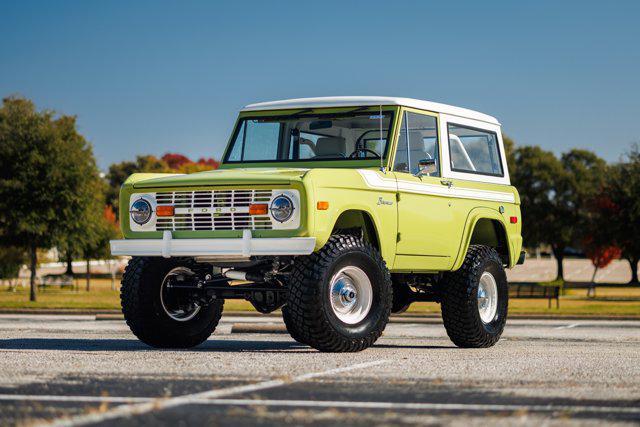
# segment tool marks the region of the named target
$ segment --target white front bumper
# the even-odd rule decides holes
[[[145,256],[162,256],[166,258],[175,257],[231,257],[236,256],[240,257],[278,255],[307,255],[313,252],[315,245],[316,239],[312,237],[272,238],[252,238],[251,230],[244,230],[242,238],[190,239],[172,239],[171,231],[164,231],[162,239],[134,239],[114,240],[110,241],[112,255]]]

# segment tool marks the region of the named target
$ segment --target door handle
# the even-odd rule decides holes
[[[440,180],[440,182],[441,184],[446,186],[450,188],[453,186],[453,182],[450,180]]]

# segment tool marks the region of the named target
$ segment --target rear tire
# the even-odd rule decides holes
[[[143,342],[153,347],[160,348],[188,348],[196,346],[207,340],[215,329],[222,315],[224,300],[218,300],[206,306],[194,307],[191,312],[183,313],[176,311],[171,318],[167,308],[168,302],[164,301],[161,292],[164,280],[171,271],[186,271],[193,267],[193,262],[188,260],[172,258],[168,259],[153,257],[133,257],[129,262],[123,275],[121,291],[121,306],[127,324],[133,333]]]
[[[388,322],[392,303],[392,289],[389,271],[378,251],[359,237],[351,235],[333,235],[321,250],[308,256],[297,259],[292,272],[289,287],[289,299],[286,310],[294,337],[297,341],[305,343],[321,351],[332,352],[354,352],[363,350],[371,346],[380,337]]]
[[[400,314],[406,312],[410,306],[412,302],[411,297],[412,292],[410,288],[406,283],[397,280],[393,280],[393,302],[391,312],[394,314]]]
[[[504,329],[507,317],[508,307],[508,284],[501,259],[495,249],[480,245],[473,245],[469,248],[462,266],[459,270],[449,273],[444,277],[443,288],[444,293],[441,306],[444,325],[448,335],[455,345],[466,348],[481,348],[490,347],[497,343]]]

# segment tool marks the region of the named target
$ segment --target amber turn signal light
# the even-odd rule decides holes
[[[156,211],[157,216],[162,217],[173,216],[175,211],[174,206],[157,206]]]
[[[317,204],[317,209],[320,210],[328,210],[329,206],[329,202],[327,201],[318,201]]]
[[[249,214],[252,215],[266,215],[268,211],[268,205],[266,204],[253,204],[249,205]]]

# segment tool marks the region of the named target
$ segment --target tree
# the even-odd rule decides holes
[[[110,206],[103,206],[102,211],[97,212],[92,219],[91,223],[93,238],[86,241],[82,251],[82,256],[86,261],[86,290],[90,291],[90,275],[91,277],[90,262],[93,259],[106,259],[111,258],[109,241],[117,236],[119,229],[114,212]]]
[[[515,154],[515,143],[513,139],[506,135],[502,134],[504,148],[505,152],[505,156],[507,161],[507,165],[510,175],[513,176],[515,172],[516,167]]]
[[[564,154],[559,161],[553,153],[543,150],[539,147],[526,147],[517,148],[514,153],[515,172],[512,176],[512,182],[519,190],[523,215],[523,236],[526,247],[536,247],[542,244],[549,244],[557,261],[557,279],[563,280],[563,262],[565,251],[568,247],[581,245],[586,236],[587,217],[585,206],[592,197],[602,188],[606,174],[606,163],[591,152],[584,150],[572,150]]]
[[[640,258],[640,240],[637,232],[640,228],[640,149],[636,143],[621,163],[612,166],[608,174],[608,178],[604,192],[611,201],[611,207],[605,214],[607,220],[602,222],[611,229],[610,236],[622,250],[622,255],[630,264],[632,274],[631,283],[638,284],[638,265]]]
[[[563,186],[568,177],[561,164],[553,153],[543,150],[539,147],[523,146],[514,151],[515,163],[515,171],[511,176],[513,185],[517,187],[520,195],[523,224],[522,229],[524,244],[528,247],[537,247],[543,244],[550,243],[552,234],[561,233],[565,224],[557,206],[558,185]],[[558,276],[562,278],[562,261],[558,262]]]
[[[8,247],[0,246],[0,279],[6,279],[10,281],[10,287],[14,285],[11,282],[19,276],[19,271],[26,261],[25,253],[23,249],[14,247]]]
[[[590,222],[590,215],[589,206],[591,202],[601,191],[605,183],[607,172],[607,163],[589,150],[573,149],[562,155],[560,161],[566,173],[566,179],[558,183],[556,195],[558,212],[562,217],[563,228],[557,238],[551,238],[554,255],[561,266],[566,248],[570,247],[579,248],[592,233],[589,232]],[[559,278],[563,280],[563,274],[558,274]],[[599,245],[600,248],[607,245]]]
[[[182,165],[187,164],[192,162],[189,158],[181,154],[177,153],[167,153],[162,156],[161,160],[167,164],[170,169],[175,170],[179,169]]]
[[[591,281],[591,285],[586,296],[595,296],[595,279],[598,270],[607,266],[615,259],[620,258],[621,252],[620,248],[614,245],[600,245],[589,239],[585,244],[585,252],[587,257],[591,260],[594,270]]]
[[[87,180],[85,164],[95,165],[91,148],[83,138],[71,137],[66,133],[72,123],[75,129],[75,118],[63,116],[56,119],[51,111],[38,112],[31,101],[17,97],[4,98],[0,113],[0,244],[24,248],[29,253],[31,274],[30,301],[36,301],[36,288],[37,248],[51,248],[62,240],[72,222],[81,221],[90,203],[86,199],[87,192],[83,190],[83,182]],[[98,174],[97,169],[91,173]]]
[[[81,257],[85,247],[94,244],[100,237],[98,225],[102,218],[102,212],[105,201],[106,184],[100,176],[94,157],[89,146],[83,136],[78,134],[75,117],[63,116],[56,121],[55,125],[59,131],[62,138],[83,149],[76,152],[76,158],[74,163],[75,175],[82,178],[75,184],[75,203],[83,207],[77,212],[74,220],[68,221],[61,225],[64,230],[55,241],[58,251],[64,255],[67,266],[66,274],[73,275],[72,262],[74,258]]]
[[[166,162],[151,155],[142,155],[137,157],[135,161],[126,161],[112,164],[109,168],[106,178],[108,183],[107,196],[107,204],[113,208],[117,216],[118,208],[119,192],[122,185],[131,174],[139,172],[160,173],[167,173],[172,171]]]
[[[192,173],[205,171],[219,168],[219,162],[212,158],[206,158],[202,157],[196,162],[181,154],[177,153],[167,153],[159,159],[152,155],[145,155],[137,156],[136,161],[127,161],[113,164],[109,167],[109,171],[106,176],[109,187],[107,191],[107,204],[112,207],[116,214],[119,212],[118,206],[118,202],[120,187],[131,174],[143,172],[152,173]]]

